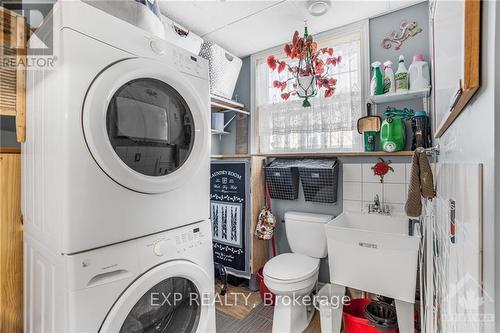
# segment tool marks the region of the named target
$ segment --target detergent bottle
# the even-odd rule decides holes
[[[395,74],[395,78],[396,92],[403,92],[408,91],[409,87],[408,74],[408,70],[406,69],[404,56],[400,54],[399,59],[399,63],[397,71]]]
[[[388,60],[388,61],[384,62],[384,82],[383,84],[384,88],[383,92],[384,94],[389,93],[395,93],[395,78],[394,73],[392,69],[392,62]]]
[[[373,72],[373,76],[371,82],[370,88],[371,94],[372,96],[379,95],[383,94],[383,75],[381,69],[381,63],[378,61],[376,61],[372,63]]]
[[[409,86],[410,90],[416,90],[425,89],[429,87],[430,83],[430,78],[428,62],[424,61],[423,55],[419,54],[413,57],[413,62],[410,66],[408,71],[409,81]]]
[[[403,119],[400,117],[397,116],[393,117],[387,117],[383,122],[381,126],[380,135],[380,139],[382,150],[388,152],[395,152],[403,150],[405,146],[405,125]]]

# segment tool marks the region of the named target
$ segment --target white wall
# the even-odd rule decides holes
[[[500,263],[500,255],[495,259],[495,251],[500,249],[500,228],[495,229],[495,218],[499,216],[500,210],[495,209],[495,202],[500,203],[499,199],[495,192],[495,181],[500,174],[495,169],[495,159],[499,158],[499,148],[494,144],[500,140],[500,135],[495,132],[500,130],[500,123],[495,111],[495,102],[497,107],[500,102],[500,94],[495,98],[495,91],[499,91],[500,82],[499,67],[499,55],[494,51],[500,51],[498,20],[499,3],[492,1],[484,1],[482,9],[481,87],[468,106],[440,139],[441,151],[439,162],[461,162],[482,163],[484,167],[483,213],[484,237],[484,292],[493,298],[500,299],[500,265],[496,265],[499,273],[495,274],[495,262]],[[500,318],[500,302],[497,302],[496,309],[493,302],[485,303],[485,314],[493,314],[496,310],[497,318]],[[494,332],[494,326],[490,325],[483,331],[488,332]]]

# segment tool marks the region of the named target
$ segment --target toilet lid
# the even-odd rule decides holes
[[[286,281],[306,279],[316,273],[319,268],[319,259],[296,253],[285,253],[272,258],[264,267],[263,274],[271,278]]]

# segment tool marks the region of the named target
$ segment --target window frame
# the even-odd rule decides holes
[[[369,31],[369,20],[365,19],[350,24],[313,35],[316,40],[332,39],[346,35],[355,32],[361,32],[361,38],[360,66],[361,76],[361,100],[366,101],[369,95],[370,77],[370,67],[369,63],[370,59],[369,48],[370,44]],[[282,53],[283,46],[285,42],[277,46],[261,51],[250,56],[251,99],[250,106],[251,113],[250,122],[251,129],[250,132],[250,151],[253,155],[261,153],[260,146],[260,137],[258,131],[258,113],[256,109],[256,62],[272,54]],[[366,109],[362,101],[362,115],[366,115]],[[304,153],[311,153],[311,151],[304,151]]]

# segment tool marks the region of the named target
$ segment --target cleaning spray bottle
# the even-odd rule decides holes
[[[371,82],[370,91],[372,96],[379,95],[383,94],[383,77],[381,69],[381,63],[378,61],[372,62],[373,74]]]
[[[392,69],[392,62],[388,60],[388,61],[384,62],[384,87],[383,92],[384,94],[389,93],[394,93],[395,91],[395,80],[394,73]]]
[[[401,92],[408,91],[409,87],[408,75],[408,71],[405,65],[405,60],[403,55],[399,55],[399,63],[397,71],[395,75],[396,92]]]

